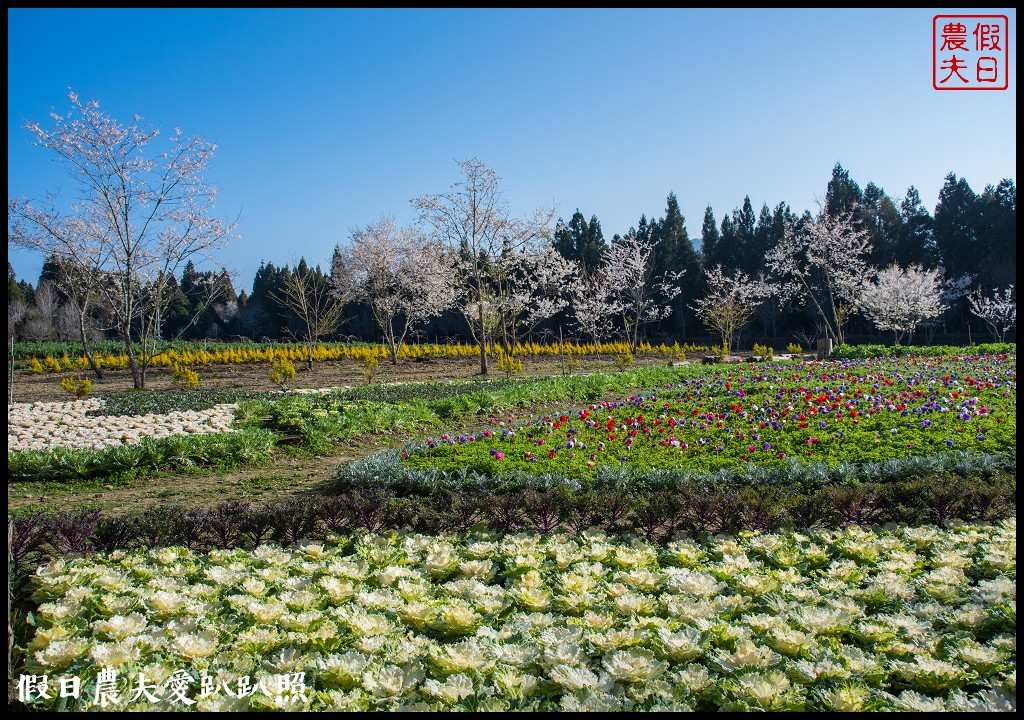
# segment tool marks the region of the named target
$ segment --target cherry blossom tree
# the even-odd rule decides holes
[[[1014,287],[1011,283],[1006,289],[996,289],[991,297],[982,296],[980,287],[968,296],[971,312],[989,326],[994,338],[998,342],[1003,342],[1008,331],[1015,325],[1016,317],[1016,307],[1014,295]]]
[[[53,339],[55,335],[55,322],[59,307],[59,298],[52,282],[48,280],[40,281],[34,295],[32,304],[27,310],[23,333],[26,338],[35,341],[43,341]]]
[[[578,267],[576,263],[565,258],[548,243],[539,246],[506,253],[497,260],[494,276],[496,293],[495,304],[498,337],[507,354],[512,354],[513,346],[545,320],[553,316],[568,305],[566,290],[571,278],[578,274]]]
[[[139,115],[127,126],[103,112],[95,99],[83,102],[71,91],[71,109],[65,116],[51,110],[52,129],[31,121],[25,124],[35,137],[34,144],[51,151],[73,182],[75,197],[71,212],[59,210],[59,198],[49,197],[35,203],[19,200],[9,201],[9,232],[11,218],[21,221],[19,242],[59,257],[76,258],[80,267],[96,271],[100,293],[113,314],[114,324],[124,342],[135,388],[144,389],[149,356],[144,344],[152,335],[165,299],[166,283],[188,259],[208,257],[227,243],[236,227],[212,216],[218,190],[203,177],[217,147],[198,136],[187,137],[177,128],[160,147],[160,130],[141,127]],[[132,339],[144,340],[142,356],[137,358]]]
[[[455,301],[455,267],[446,249],[410,228],[399,228],[393,217],[384,216],[365,227],[351,230],[349,246],[337,247],[332,261],[331,280],[336,295],[346,294],[368,304],[391,351],[392,362],[397,365],[400,352],[410,328],[446,311]]]
[[[708,294],[694,303],[693,307],[699,317],[708,325],[720,333],[723,346],[727,353],[732,347],[735,334],[745,326],[764,299],[770,295],[770,291],[763,279],[751,279],[743,270],[737,270],[734,275],[726,276],[719,264],[707,271]]]
[[[876,278],[866,278],[858,299],[858,306],[880,331],[893,330],[895,343],[899,345],[904,334],[912,336],[914,330],[923,322],[939,316],[947,307],[942,299],[943,287],[940,269],[927,270],[918,265],[911,265],[905,270],[896,264],[878,272]]]
[[[619,300],[604,267],[599,267],[589,272],[582,272],[580,276],[569,284],[569,290],[575,325],[581,332],[591,337],[596,351],[599,355],[599,344],[612,330],[613,318],[622,312]]]
[[[485,376],[488,371],[488,347],[501,323],[501,313],[508,310],[502,305],[507,294],[500,284],[500,278],[507,268],[500,260],[519,253],[539,254],[538,248],[549,242],[555,209],[541,209],[529,218],[513,218],[499,190],[501,179],[482,161],[474,158],[457,163],[464,178],[445,193],[419,196],[410,202],[418,212],[420,224],[430,228],[433,238],[448,247],[456,258],[457,304],[467,320],[471,334],[479,349],[480,373]]]
[[[678,282],[683,273],[670,272],[655,276],[653,256],[657,241],[652,242],[639,238],[635,232],[628,232],[624,238],[612,244],[605,252],[602,268],[614,288],[614,306],[623,319],[631,352],[636,353],[641,327],[646,324],[659,321],[669,316],[672,311],[672,301],[682,292]]]
[[[775,290],[785,299],[811,303],[830,336],[839,344],[843,344],[843,326],[857,306],[864,279],[870,272],[867,260],[871,250],[870,232],[854,224],[852,212],[829,214],[823,212],[819,217],[808,223],[801,232],[797,232],[789,225],[779,242],[766,256],[766,265],[776,276]]]

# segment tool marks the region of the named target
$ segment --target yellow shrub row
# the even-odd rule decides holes
[[[298,362],[307,360],[307,350],[300,346],[282,346],[276,347],[256,346],[249,348],[243,346],[214,350],[168,350],[152,356],[149,363],[154,367],[196,366],[214,364],[269,364],[281,361]],[[563,352],[578,356],[599,354],[612,356],[629,352],[628,344],[621,341],[595,344],[567,342],[560,347],[558,343],[515,343],[512,355],[519,357],[559,356]],[[318,345],[313,352],[313,360],[317,362],[345,360],[390,359],[390,350],[383,345],[367,346]],[[453,344],[404,344],[399,352],[399,359],[412,359],[424,357],[445,358],[476,357],[479,351],[477,345],[461,343]],[[49,355],[41,360],[34,358],[30,361],[30,370],[39,373],[86,369],[89,364],[84,356],[71,359],[66,353],[60,360]],[[703,352],[706,347],[676,343],[672,345],[641,343],[637,352],[677,355],[681,352]],[[128,367],[128,354],[94,355],[98,366],[106,368]],[[492,354],[498,351],[492,348]]]

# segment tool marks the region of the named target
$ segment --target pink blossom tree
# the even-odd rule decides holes
[[[633,231],[619,241],[614,243],[605,251],[602,266],[603,271],[615,289],[613,306],[623,319],[631,352],[635,353],[638,346],[640,329],[645,325],[668,317],[672,311],[672,301],[682,292],[678,281],[683,273],[673,272],[656,275],[653,256],[656,244],[639,238]]]
[[[575,325],[579,331],[591,337],[596,351],[599,355],[599,343],[610,334],[613,324],[613,318],[623,310],[616,295],[615,288],[611,282],[604,267],[600,266],[589,272],[581,272],[580,276],[569,285],[569,290]]]
[[[420,223],[430,229],[434,239],[448,247],[456,259],[457,305],[468,322],[470,333],[479,348],[480,373],[485,376],[488,371],[488,348],[501,328],[501,320],[508,284],[502,285],[502,276],[507,270],[501,259],[519,254],[534,255],[537,248],[549,240],[555,213],[554,209],[539,209],[532,217],[516,218],[512,216],[499,190],[501,181],[494,171],[480,160],[475,158],[457,163],[464,178],[445,193],[418,196],[411,201],[418,213]]]
[[[513,347],[542,322],[558,313],[568,305],[566,290],[571,280],[579,272],[576,263],[565,258],[547,242],[540,242],[503,255],[496,262],[494,275],[496,292],[495,303],[497,326],[497,335],[507,354],[513,354]]]

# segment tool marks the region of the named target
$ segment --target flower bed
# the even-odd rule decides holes
[[[623,401],[592,403],[580,409],[522,419],[493,417],[477,432],[440,434],[407,452],[406,463],[413,468],[436,468],[447,471],[469,470],[490,476],[512,471],[561,474],[569,477],[594,478],[598,466],[623,464],[642,469],[682,467],[704,472],[726,467],[782,465],[788,457],[831,464],[871,462],[960,450],[1007,455],[1016,451],[1016,356],[956,357],[952,358],[911,358],[827,363],[785,371],[776,366],[753,366],[733,372],[681,379],[648,394],[633,395]]]
[[[274,546],[196,554],[179,547],[54,561],[37,572],[38,625],[24,672],[49,676],[52,699],[32,698],[32,708],[88,709],[102,700],[113,709],[196,709],[645,710],[654,709],[739,710],[1009,710],[1015,706],[1015,519],[994,526],[971,525],[775,534],[749,532],[655,545],[592,531],[575,536],[370,534],[285,549]],[[56,697],[72,676],[80,678],[79,697]]]

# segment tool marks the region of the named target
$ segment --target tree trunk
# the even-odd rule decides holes
[[[479,309],[478,313],[480,325],[480,336],[479,340],[480,360],[480,374],[486,376],[488,373],[488,365],[487,356],[485,320],[483,303],[481,299],[479,305]]]
[[[102,380],[103,375],[88,347],[87,337],[87,333],[85,325],[85,310],[80,308],[79,317],[79,326],[80,336],[83,347],[83,352],[89,364],[97,379]]]
[[[145,389],[145,377],[141,375],[139,369],[132,344],[130,332],[130,322],[126,325],[122,325],[122,331],[124,338],[133,380],[133,385],[134,389],[139,390]]]
[[[398,352],[394,329],[390,319],[386,328],[385,329],[385,338],[388,343],[391,353],[392,364],[397,367],[398,363]]]

